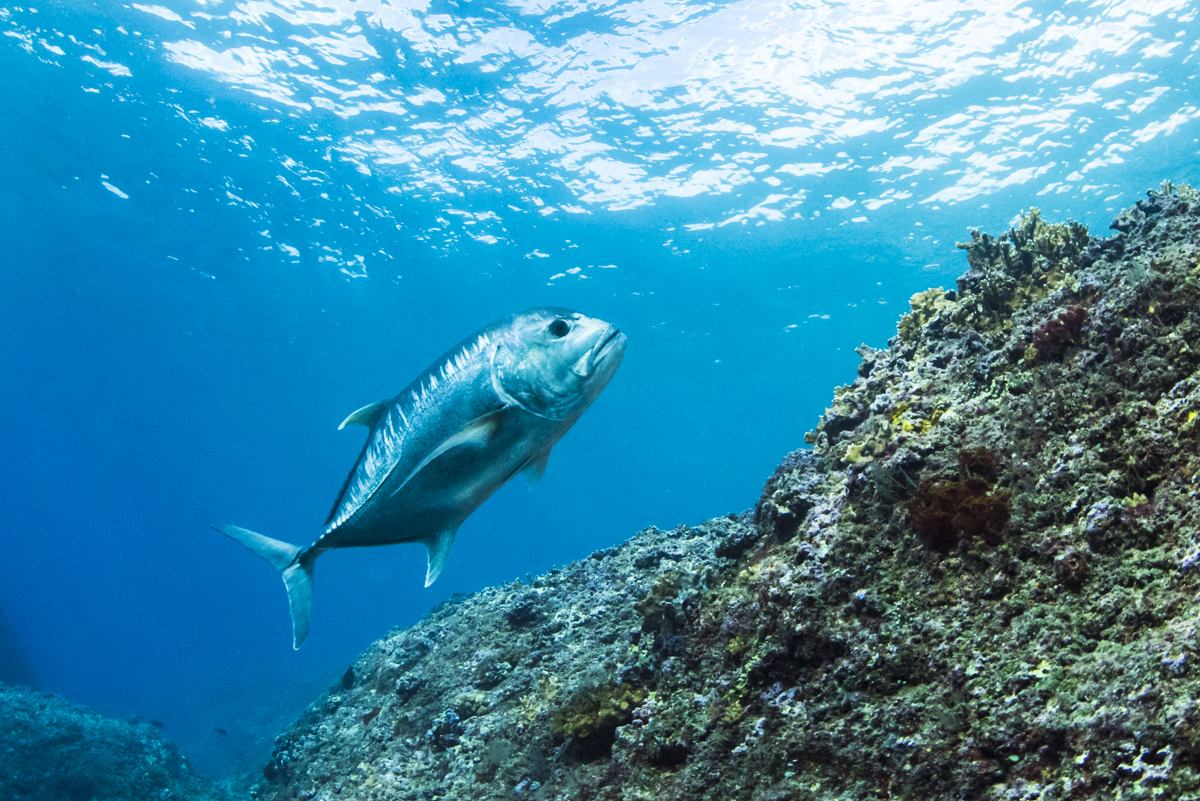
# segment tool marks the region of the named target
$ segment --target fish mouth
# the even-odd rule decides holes
[[[595,375],[597,368],[605,362],[612,360],[612,355],[615,350],[617,362],[623,353],[626,337],[614,326],[608,326],[592,347],[581,356],[572,367],[572,371],[581,378],[588,379]]]

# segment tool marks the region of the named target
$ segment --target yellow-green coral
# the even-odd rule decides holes
[[[519,701],[520,717],[526,723],[531,723],[541,715],[547,706],[553,703],[561,694],[560,684],[557,678],[551,674],[542,671],[538,678],[537,692],[523,695]]]
[[[936,424],[944,412],[946,408],[936,408],[926,416],[917,411],[913,410],[907,402],[902,402],[895,407],[889,420],[893,432],[908,433],[922,435],[929,432]]]
[[[943,407],[935,408],[927,414],[912,408],[908,402],[902,400],[893,410],[889,418],[876,420],[873,429],[858,441],[847,444],[840,460],[848,464],[867,464],[886,453],[890,445],[895,442],[897,437],[904,435],[922,436],[930,432],[947,410]]]
[[[911,312],[902,316],[898,326],[898,333],[903,340],[915,340],[919,335],[922,328],[939,313],[946,309],[953,308],[954,302],[948,299],[945,290],[938,288],[934,288],[914,294],[910,300]]]
[[[583,688],[575,692],[565,705],[556,712],[551,721],[551,730],[556,738],[583,740],[612,731],[630,720],[633,710],[646,698],[646,689],[626,682],[618,684],[608,684]]]
[[[871,462],[877,454],[870,443],[860,442],[848,444],[843,461],[850,464],[860,464]]]
[[[1123,506],[1129,509],[1135,509],[1143,506],[1150,502],[1148,498],[1145,494],[1138,492],[1133,492],[1130,496],[1122,498],[1121,502]]]

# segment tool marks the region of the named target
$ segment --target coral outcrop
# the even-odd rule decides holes
[[[226,794],[194,775],[179,752],[160,735],[157,727],[149,723],[115,721],[80,708],[51,695],[0,684],[0,798],[11,801],[228,801]]]
[[[378,642],[278,742],[256,794],[263,799],[432,801],[436,799],[850,801],[894,799],[1180,799],[1200,797],[1200,198],[1192,189],[1166,186],[1118,217],[1111,238],[1092,238],[1080,225],[1048,223],[1033,211],[1002,237],[976,233],[964,246],[969,268],[955,289],[920,292],[885,350],[863,347],[857,379],[841,388],[809,437],[811,448],[791,454],[772,476],[753,512],[670,531],[646,530],[627,543],[531,581],[494,589],[441,607],[420,624]]]

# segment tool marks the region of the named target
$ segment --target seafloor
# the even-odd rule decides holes
[[[163,738],[155,723],[133,720],[122,722],[109,719],[52,696],[23,687],[0,685],[0,798],[4,801],[231,801],[221,790],[195,775],[177,749]]]
[[[424,622],[379,641],[280,739],[254,795],[265,801],[697,800],[1200,799],[1200,391],[1200,197],[1189,187],[1164,187],[1119,216],[1111,238],[1094,239],[1078,224],[1050,224],[1033,212],[1000,238],[977,233],[964,247],[969,268],[954,290],[920,292],[885,350],[864,349],[856,379],[840,388],[803,449],[785,458],[753,511],[688,528],[643,531],[628,542],[529,582],[494,588],[437,609]]]

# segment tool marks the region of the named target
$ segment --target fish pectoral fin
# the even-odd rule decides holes
[[[342,430],[348,425],[354,424],[372,427],[376,422],[386,411],[390,405],[390,401],[381,401],[362,406],[349,414],[338,426],[338,430]]]
[[[499,419],[503,409],[477,417],[458,431],[443,441],[421,460],[417,465],[405,478],[403,482],[392,491],[393,496],[402,490],[418,473],[443,454],[457,447],[468,446],[482,447],[487,445],[499,425]]]
[[[437,533],[424,541],[428,551],[427,572],[425,580],[425,588],[430,587],[441,574],[456,534],[456,528]]]
[[[550,454],[550,450],[548,449],[543,452],[531,458],[520,470],[530,484],[536,483],[544,474],[547,467]]]

